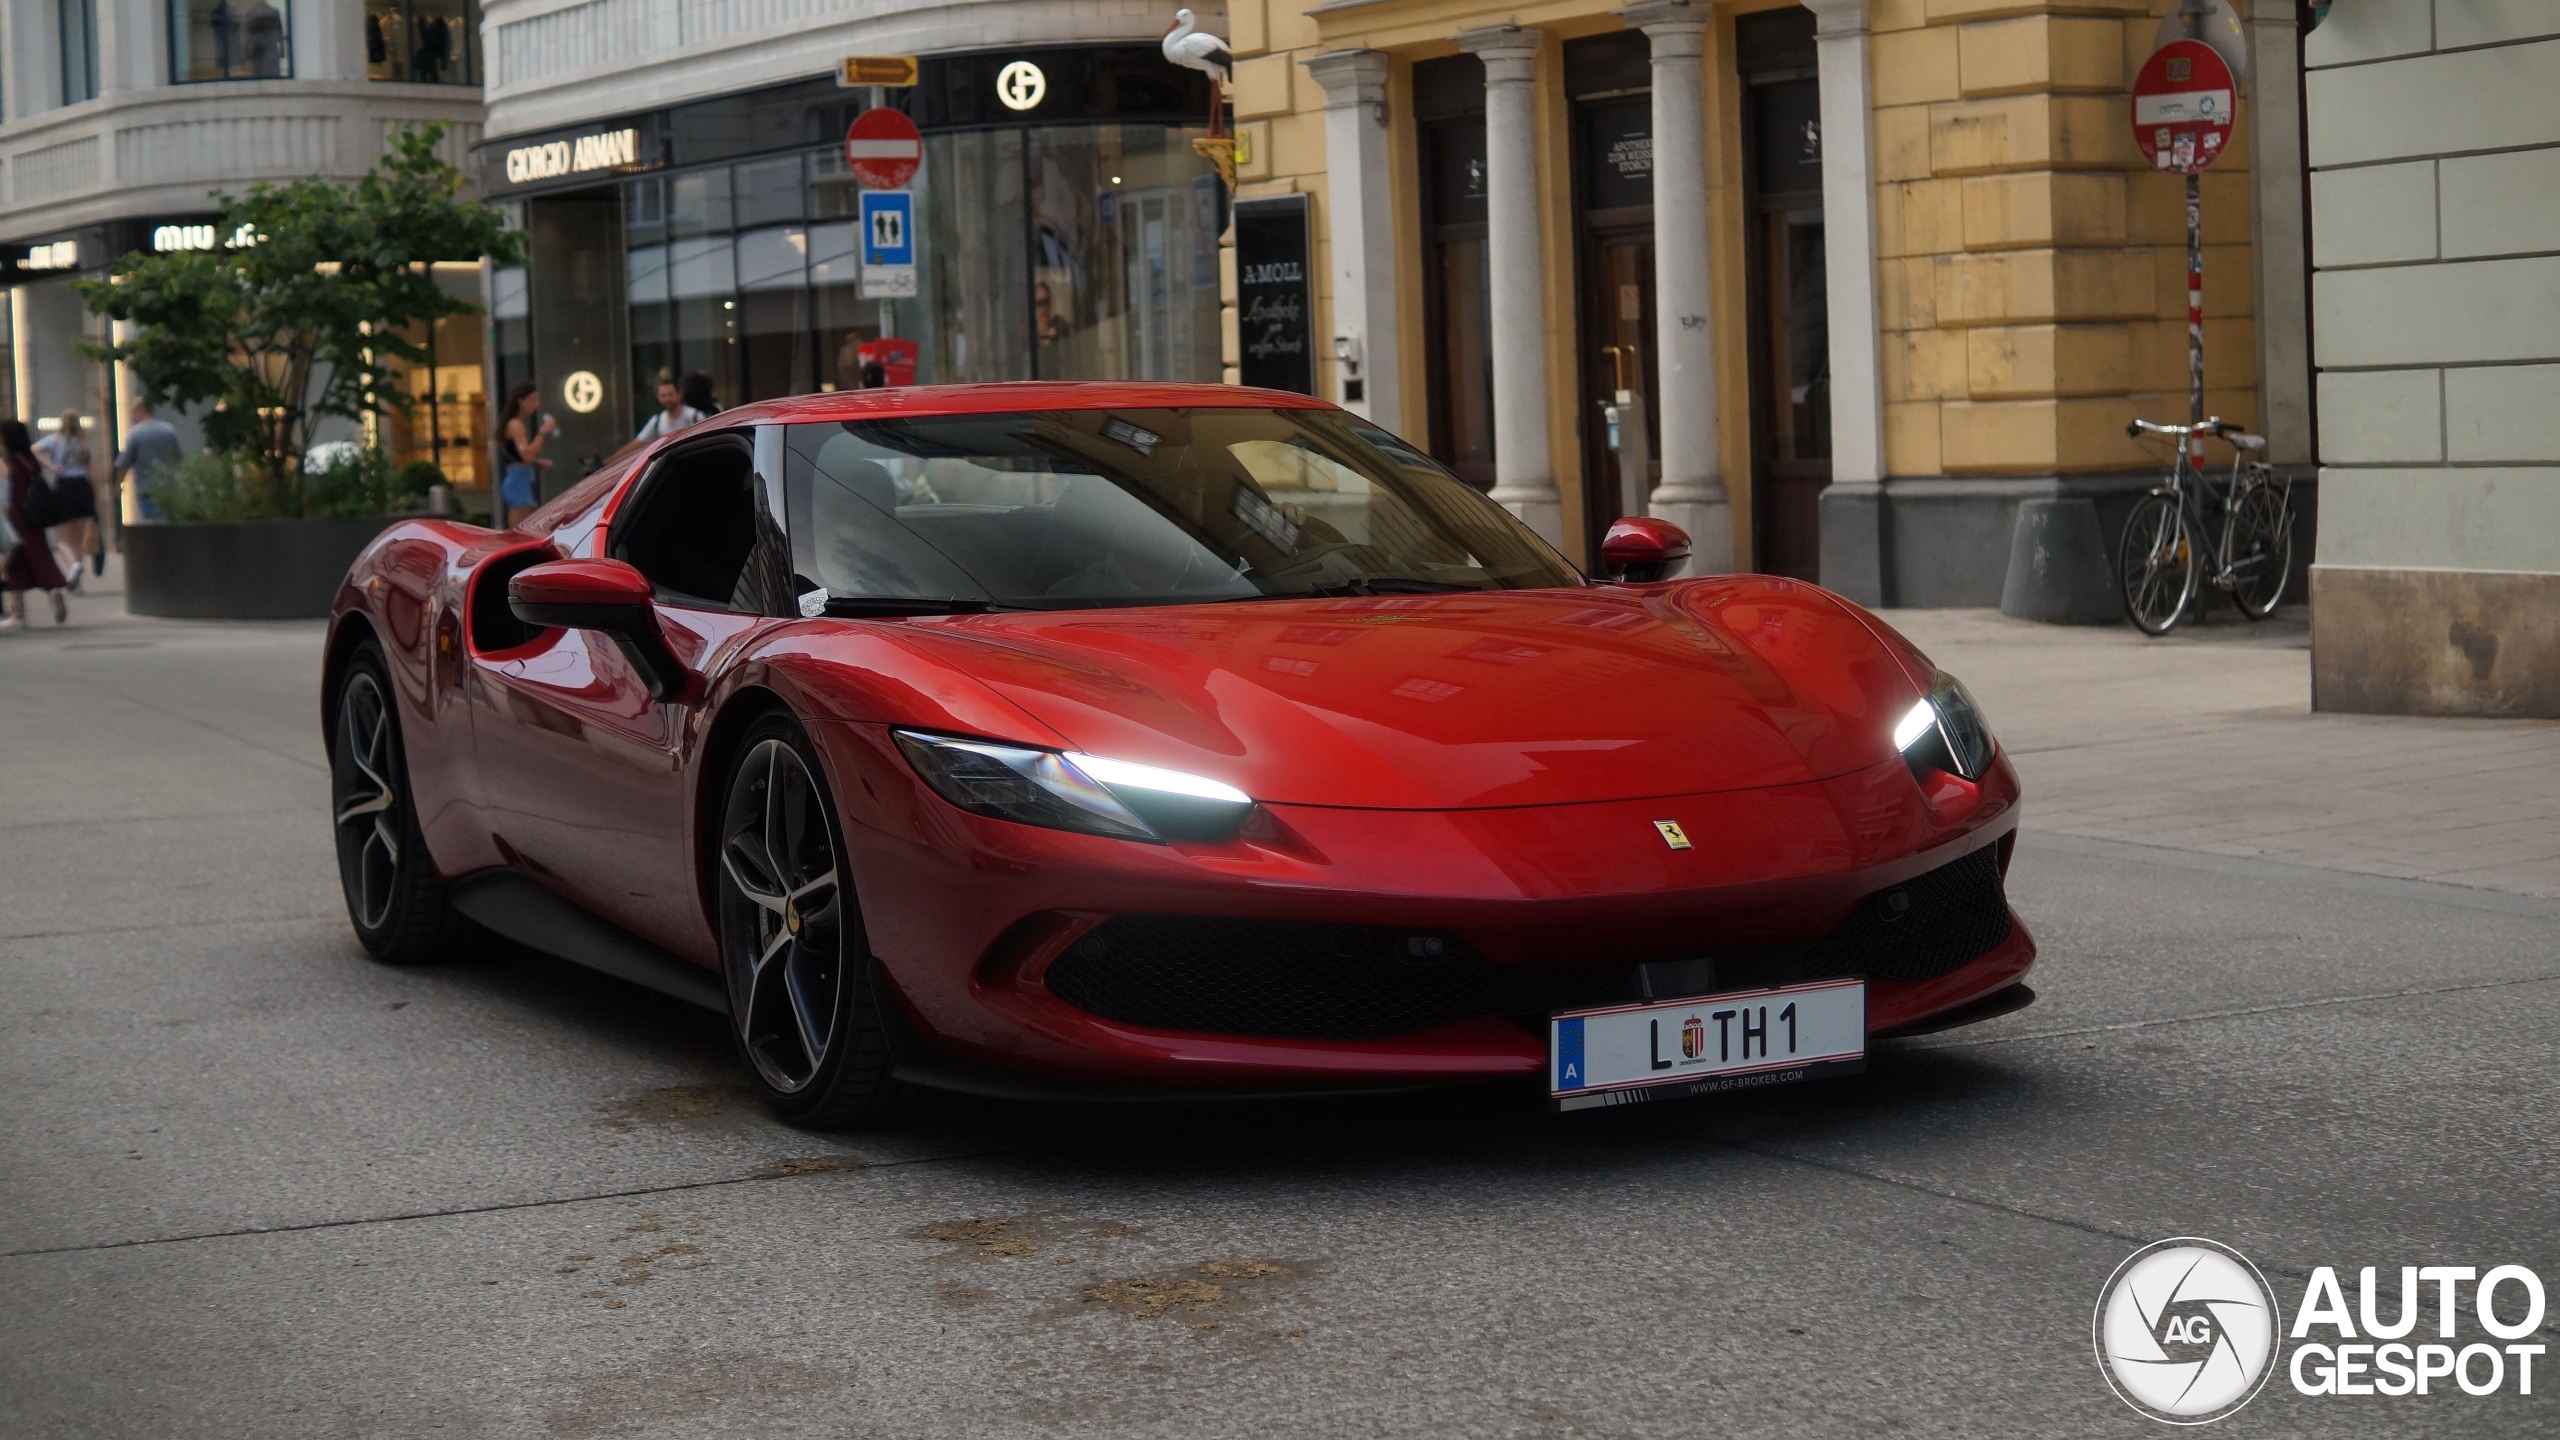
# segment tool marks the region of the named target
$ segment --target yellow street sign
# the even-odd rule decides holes
[[[912,56],[846,56],[840,61],[839,84],[844,87],[868,86],[905,87],[917,84],[919,72],[917,59]]]

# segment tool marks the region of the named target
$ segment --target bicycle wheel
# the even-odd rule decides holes
[[[2119,571],[2126,614],[2136,627],[2149,635],[2165,635],[2180,619],[2195,588],[2195,549],[2182,508],[2174,495],[2154,493],[2138,501],[2127,524],[2120,549]]]
[[[2228,560],[2233,581],[2232,598],[2244,616],[2253,621],[2268,618],[2278,606],[2288,583],[2291,559],[2292,519],[2284,497],[2273,485],[2261,482],[2246,487],[2236,505]]]

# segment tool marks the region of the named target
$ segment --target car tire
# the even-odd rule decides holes
[[[345,667],[332,717],[330,750],[333,824],[343,891],[353,929],[369,953],[386,964],[412,965],[453,959],[485,938],[485,933],[454,908],[448,888],[426,847],[411,793],[395,690],[379,642],[369,639],[360,644]]]
[[[802,726],[779,710],[756,720],[740,738],[726,776],[711,855],[723,973],[730,1000],[731,1032],[749,1077],[779,1119],[814,1130],[878,1125],[904,1113],[914,1102],[914,1088],[893,1078],[895,1009],[871,950],[845,859],[843,833],[823,768]]]

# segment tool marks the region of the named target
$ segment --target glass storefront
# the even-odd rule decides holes
[[[495,139],[479,149],[484,189],[534,240],[528,267],[493,272],[488,397],[535,378],[554,407],[573,378],[590,405],[552,480],[566,481],[611,450],[602,428],[628,420],[621,441],[657,409],[657,383],[702,375],[721,406],[860,386],[865,344],[890,337],[916,347],[916,384],[1036,379],[1217,381],[1223,376],[1218,238],[1226,223],[1227,189],[1192,143],[1204,135],[1212,98],[1206,75],[1167,64],[1155,46],[1062,45],[921,56],[916,85],[868,93],[819,76]],[[863,297],[859,189],[842,150],[849,125],[873,103],[903,112],[922,134],[921,166],[913,178],[914,293],[897,299]],[[1047,79],[1025,106],[999,82],[1017,66],[1036,66]],[[418,15],[430,0],[367,0]]]
[[[919,295],[907,300],[864,300],[859,293],[858,188],[835,147],[638,178],[622,184],[634,414],[650,413],[658,379],[706,373],[723,405],[859,385],[859,345],[890,334],[919,342],[918,384],[1031,378],[1217,380],[1220,370],[1217,244],[1224,194],[1212,168],[1188,144],[1197,132],[1159,125],[1111,124],[959,131],[927,136],[923,167],[911,185],[918,209]]]

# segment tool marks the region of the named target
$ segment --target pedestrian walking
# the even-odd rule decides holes
[[[116,477],[132,482],[138,514],[147,522],[163,519],[157,491],[172,478],[183,457],[183,446],[174,427],[157,418],[152,404],[139,400],[130,407],[125,446],[112,462]],[[113,512],[115,495],[111,487],[109,509]]]
[[[56,624],[67,622],[67,606],[63,593],[65,582],[45,539],[45,530],[28,511],[29,503],[44,485],[28,431],[20,420],[0,418],[0,463],[5,463],[7,528],[18,536],[0,563],[0,598],[5,598],[5,615],[0,615],[0,629],[25,629],[26,591],[41,590],[48,594]]]
[[[718,414],[722,408],[716,400],[712,378],[706,373],[697,371],[687,376],[681,387],[682,401],[704,418]]]
[[[540,412],[538,383],[529,379],[512,386],[502,411],[503,421],[497,445],[501,477],[499,489],[500,528],[512,528],[520,514],[528,513],[540,503],[540,473],[554,463],[542,455],[545,444],[558,429],[556,419]]]
[[[703,412],[686,403],[682,389],[673,379],[662,376],[656,387],[656,398],[662,409],[644,424],[634,440],[644,443],[662,438],[706,418]]]
[[[63,411],[56,432],[34,443],[33,452],[52,490],[49,538],[62,567],[76,589],[83,567],[93,563],[102,575],[105,555],[100,541],[95,491],[90,474],[91,454],[77,409]]]

